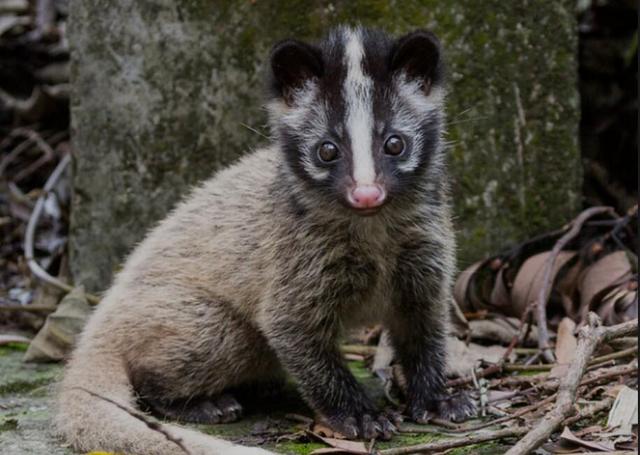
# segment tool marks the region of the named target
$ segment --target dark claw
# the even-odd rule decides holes
[[[438,413],[442,418],[456,422],[460,422],[476,415],[477,409],[473,400],[465,393],[459,393],[438,402]]]
[[[393,423],[394,427],[400,425],[403,421],[403,417],[401,413],[395,410],[391,409],[387,409],[386,411],[385,409],[385,414],[389,420]]]
[[[341,433],[348,439],[356,439],[358,436],[358,429],[357,422],[355,417],[349,417],[344,420],[343,425],[337,425],[337,430]]]
[[[421,407],[409,408],[408,413],[409,417],[414,421],[421,424],[425,424],[437,414],[440,418],[456,422],[461,422],[476,414],[476,408],[475,404],[466,393],[462,392],[451,396],[445,397],[432,401]]]
[[[349,439],[361,438],[366,440],[375,439],[389,440],[396,431],[396,428],[386,415],[382,414],[377,415],[367,414],[363,414],[359,419],[353,416],[348,417],[342,420],[338,419],[329,419],[329,423],[332,428]]]
[[[410,418],[417,423],[421,424],[425,424],[429,422],[429,421],[433,416],[430,412],[426,410],[417,409],[410,411]]]
[[[378,421],[380,429],[381,438],[384,440],[389,440],[397,430],[396,426],[385,416],[379,416]]]
[[[201,418],[196,420],[211,424],[216,424],[220,422],[223,416],[221,411],[214,403],[210,401],[202,402],[201,411]]]
[[[242,407],[232,395],[228,394],[224,394],[217,398],[215,403],[221,414],[221,421],[224,423],[234,422],[240,418],[242,414]]]

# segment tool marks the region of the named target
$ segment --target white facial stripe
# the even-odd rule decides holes
[[[418,81],[410,81],[403,75],[396,79],[396,88],[399,95],[398,99],[393,103],[393,125],[395,129],[408,135],[413,138],[413,149],[411,154],[406,161],[398,165],[398,169],[403,172],[411,172],[415,170],[419,164],[423,141],[422,133],[420,132],[421,120],[430,115],[435,115],[442,110],[445,92],[441,87],[436,87],[432,89],[429,95],[425,95]]]
[[[280,122],[295,131],[301,133],[303,142],[300,147],[300,159],[303,169],[312,179],[320,181],[329,177],[329,170],[319,167],[314,160],[316,151],[313,146],[324,134],[327,129],[327,108],[317,101],[318,85],[311,81],[295,92],[292,104],[288,105],[281,100],[273,101],[266,106],[274,123]]]
[[[373,184],[376,178],[372,147],[373,121],[372,96],[373,81],[362,71],[362,61],[364,54],[361,38],[357,30],[348,30],[345,51],[345,64],[347,68],[347,73],[344,84],[343,91],[346,102],[346,126],[350,137],[353,156],[353,178],[357,184]]]

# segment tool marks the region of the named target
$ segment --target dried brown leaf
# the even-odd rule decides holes
[[[449,337],[447,341],[447,356],[450,360],[447,364],[447,371],[448,375],[463,376],[468,375],[477,363],[481,360],[491,363],[496,363],[500,361],[507,348],[500,346],[485,346],[473,343],[466,344],[462,341],[454,337]]]
[[[543,284],[545,269],[545,265],[551,252],[544,252],[535,255],[526,260],[517,273],[511,292],[511,299],[515,315],[522,315],[528,306],[537,299],[539,291]],[[552,284],[560,268],[577,254],[573,251],[561,251],[555,261],[552,273]]]
[[[328,449],[317,449],[310,453],[312,454],[343,453],[361,455],[369,454],[369,451],[363,442],[344,440],[346,439],[340,439],[325,437],[315,433],[311,432],[309,433],[332,448]]]
[[[575,357],[575,353],[577,346],[577,339],[574,333],[576,328],[576,324],[571,318],[564,317],[558,327],[557,338],[555,349],[556,358],[558,363],[571,363]]]
[[[502,313],[508,316],[516,316],[512,306],[508,288],[505,282],[504,266],[498,272],[490,296],[490,301],[493,306]]]
[[[603,297],[615,286],[623,283],[629,280],[632,275],[632,268],[628,258],[624,251],[616,251],[603,257],[585,269],[580,276],[579,282],[580,300],[581,298],[580,310],[581,320],[583,320],[589,310],[595,308]]]
[[[638,391],[624,385],[619,392],[608,416],[607,427],[615,428],[614,432],[622,434],[632,434],[632,427],[638,424]]]
[[[460,273],[457,279],[453,291],[454,300],[462,311],[473,311],[467,299],[467,295],[469,284],[471,279],[478,269],[485,261],[481,261],[475,263]]]
[[[24,357],[24,361],[31,362],[45,362],[62,360],[71,348],[77,335],[79,334],[91,312],[91,307],[87,301],[83,288],[76,288],[63,298],[56,311],[48,316],[46,322],[31,343]]]
[[[574,320],[580,320],[580,301],[578,293],[578,286],[580,274],[584,268],[584,263],[577,254],[572,260],[568,261],[558,272],[557,282],[554,287],[559,295],[564,312],[567,316]]]
[[[519,320],[515,318],[504,317],[504,318],[485,319],[473,320],[469,322],[470,334],[471,339],[478,340],[492,341],[503,344],[509,344],[519,333]],[[526,341],[533,343],[537,340],[537,327],[533,326],[529,332],[529,335]]]
[[[335,434],[333,430],[329,426],[322,422],[315,422],[312,427],[311,431],[315,434],[324,437],[333,438]],[[337,437],[335,439],[345,439],[343,438]]]
[[[565,427],[560,437],[561,440],[566,441],[572,444],[590,449],[597,450],[605,452],[611,452],[615,450],[615,447],[613,443],[607,441],[599,442],[593,441],[589,441],[582,439],[578,437],[567,427]]]
[[[555,352],[557,363],[552,369],[549,376],[551,378],[559,378],[565,375],[568,371],[569,365],[574,359],[577,346],[577,339],[574,334],[576,326],[575,322],[571,319],[567,317],[563,318],[558,327],[557,337],[556,341]]]

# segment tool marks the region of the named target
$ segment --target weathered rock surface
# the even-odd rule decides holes
[[[223,1],[185,0],[146,2],[127,0],[71,0],[69,37],[73,52],[73,124],[76,153],[71,240],[72,269],[75,280],[94,292],[105,288],[124,256],[191,186],[248,150],[265,142],[265,115],[262,109],[263,64],[272,43],[286,36],[313,39],[333,25],[357,20],[398,34],[420,27],[433,29],[445,42],[452,82],[449,109],[452,173],[462,263],[540,231],[565,223],[579,204],[580,166],[577,146],[578,98],[576,87],[576,39],[573,0],[535,0],[508,2],[498,0],[445,2],[434,0],[395,2],[367,0],[329,2],[313,1]]]

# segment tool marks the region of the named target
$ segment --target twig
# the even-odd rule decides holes
[[[476,378],[482,378],[494,374],[502,372],[503,364],[501,363],[497,363],[475,373]],[[473,377],[470,375],[465,377],[449,380],[447,382],[447,387],[455,387],[469,384],[473,382]]]
[[[502,439],[520,436],[527,433],[528,427],[516,427],[481,433],[474,435],[470,435],[460,438],[437,441],[410,446],[394,448],[378,451],[379,455],[400,455],[429,452],[437,452],[447,450],[453,448],[462,447],[489,441]]]
[[[531,405],[522,408],[510,415],[475,425],[469,426],[459,426],[458,431],[464,432],[475,431],[512,420],[523,416],[533,411],[541,409],[544,406],[553,402],[556,397],[556,394],[552,394],[544,399]]]
[[[17,343],[27,343],[27,344],[31,342],[31,339],[20,335],[6,334],[7,335],[1,334],[0,335],[0,346],[8,344]]]
[[[46,197],[53,189],[71,161],[71,156],[68,154],[63,157],[47,180],[42,193],[37,200],[28,222],[25,234],[24,247],[25,258],[31,271],[37,278],[66,292],[71,292],[72,286],[52,276],[41,267],[36,260],[34,254],[34,240],[36,228],[40,217],[44,208]],[[85,294],[88,302],[92,304],[99,304],[99,298],[90,294]]]
[[[313,419],[299,414],[292,413],[288,413],[284,415],[286,419],[301,423],[308,425],[312,425],[314,421]]]
[[[535,311],[538,328],[538,345],[547,361],[551,363],[555,360],[554,356],[550,348],[548,328],[547,322],[546,307],[551,291],[552,285],[552,274],[556,260],[559,254],[569,242],[579,234],[584,223],[590,218],[596,215],[606,213],[615,214],[612,207],[593,207],[584,211],[572,222],[569,230],[556,242],[547,259],[544,268],[543,284],[540,289],[535,305]]]
[[[544,443],[555,430],[575,411],[574,406],[575,396],[590,357],[600,343],[609,339],[621,336],[627,336],[638,331],[638,319],[609,327],[602,327],[600,319],[595,313],[588,313],[588,323],[579,331],[578,344],[575,357],[566,375],[561,379],[555,408],[542,418],[539,423],[505,454],[508,455],[522,455],[530,453]]]
[[[632,355],[637,354],[637,347],[633,347],[594,358],[588,361],[588,365],[591,366],[617,359],[623,358]],[[502,367],[506,371],[549,371],[559,364],[538,364],[534,365],[520,364],[506,364]]]
[[[14,175],[11,180],[14,182],[18,182],[30,175],[43,165],[53,160],[56,154],[52,147],[35,131],[29,131],[29,136],[36,145],[43,155],[38,159]]]
[[[5,311],[19,311],[39,313],[41,312],[48,313],[54,312],[58,308],[53,305],[44,305],[30,304],[26,305],[14,304],[9,304],[7,305],[0,305],[0,312]]]
[[[95,397],[114,405],[136,419],[144,423],[148,428],[161,434],[169,441],[175,443],[186,455],[191,455],[191,453],[183,443],[182,439],[172,436],[171,433],[166,430],[163,425],[158,422],[155,422],[149,419],[143,414],[137,411],[119,403],[109,398],[82,387],[73,387],[83,391]]]
[[[523,384],[529,384],[542,382],[548,379],[548,371],[543,373],[532,375],[524,375],[510,376],[498,378],[491,380],[490,384],[490,388],[494,388],[497,386],[517,386]]]
[[[638,351],[638,347],[632,347],[605,355],[596,357],[589,361],[589,365],[593,365],[599,363],[626,357],[632,355],[637,355]]]
[[[623,376],[629,374],[637,373],[638,369],[637,359],[630,364],[626,365],[620,365],[607,369],[603,374],[594,375],[594,377],[583,380],[580,384],[581,387],[593,384],[609,378]]]
[[[533,365],[519,364],[505,364],[503,367],[504,370],[508,372],[527,371],[550,371],[557,364],[537,364]]]

